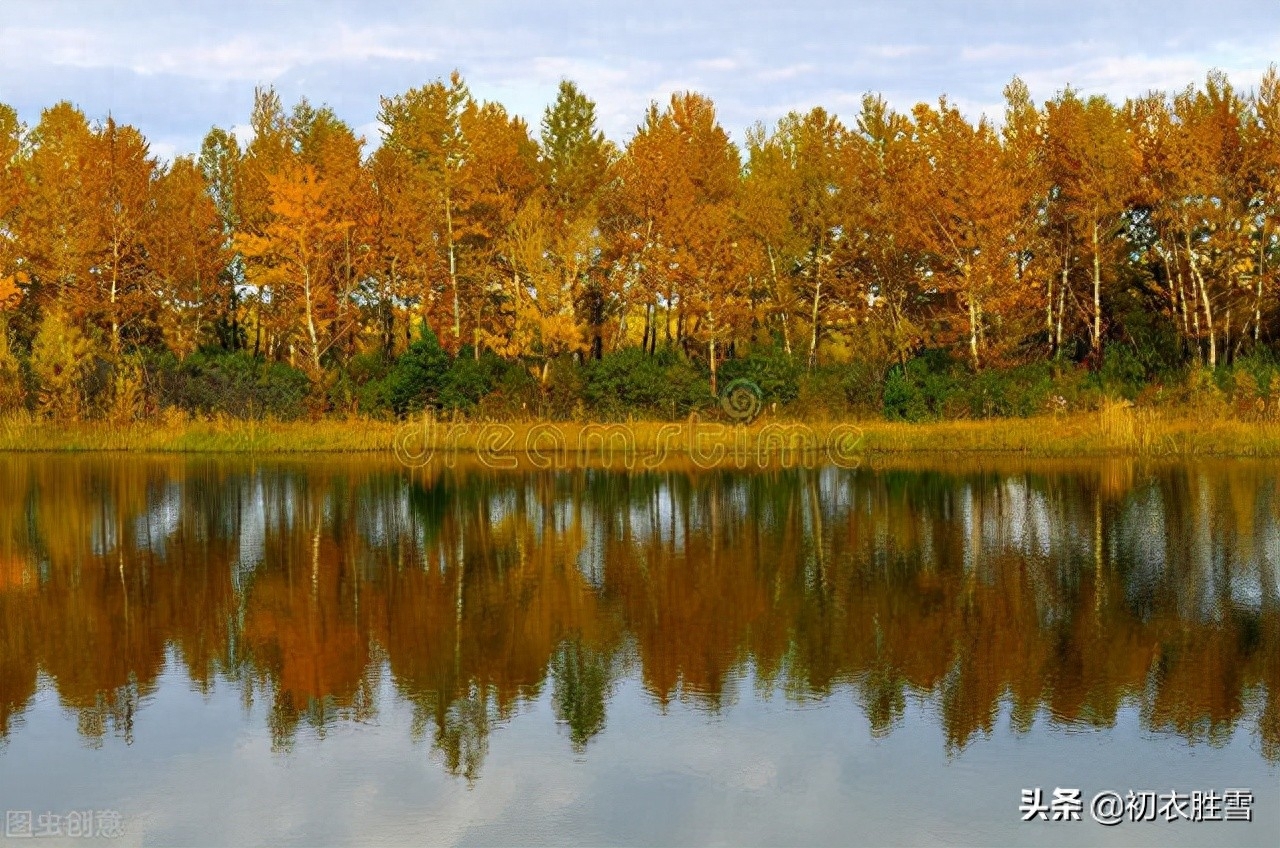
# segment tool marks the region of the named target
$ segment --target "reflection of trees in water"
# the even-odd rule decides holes
[[[581,752],[590,740],[604,729],[606,716],[606,705],[617,674],[615,667],[616,655],[607,650],[584,642],[579,637],[570,637],[562,641],[552,657],[549,673],[553,681],[553,702],[557,719],[568,728],[569,737],[575,750]]]
[[[481,472],[411,473],[366,462],[305,465],[56,459],[16,459],[0,493],[0,734],[27,708],[43,670],[89,737],[133,732],[135,712],[172,655],[206,693],[221,679],[240,688],[247,703],[265,699],[273,742],[287,748],[302,725],[321,735],[333,723],[375,716],[381,676],[413,707],[415,737],[429,738],[450,771],[476,778],[490,731],[550,686],[552,705],[574,749],[581,750],[606,726],[610,692],[633,668],[660,705],[679,698],[719,710],[749,670],[760,692],[804,700],[852,692],[878,735],[902,721],[908,696],[930,696],[953,749],[992,729],[1004,704],[1021,731],[1038,721],[1110,727],[1124,703],[1138,704],[1145,727],[1217,744],[1254,713],[1265,756],[1280,757],[1280,595],[1275,564],[1280,552],[1274,469],[1260,465],[1089,465],[1039,470],[777,470],[750,474],[610,473],[594,470],[523,476]]]

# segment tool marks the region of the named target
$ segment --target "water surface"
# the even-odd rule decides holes
[[[389,461],[4,456],[0,461],[0,807],[12,812],[118,811],[125,833],[109,844],[1275,844],[1280,838],[1280,465],[1257,463],[930,461],[894,468],[634,472],[582,469],[530,473],[444,467],[409,470]],[[1194,791],[1251,788],[1253,822],[1125,822],[1114,828],[1083,822],[1021,822],[1021,789],[1044,789]]]

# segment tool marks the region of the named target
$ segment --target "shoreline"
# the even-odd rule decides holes
[[[824,454],[836,464],[864,455],[931,454],[964,455],[1006,454],[1042,457],[1280,457],[1280,423],[1202,417],[1117,405],[1094,412],[1020,419],[995,419],[907,423],[872,420],[810,422],[780,419],[758,420],[747,426],[692,417],[680,422],[437,421],[429,416],[415,421],[393,422],[357,418],[294,422],[269,422],[222,419],[195,421],[45,423],[23,415],[0,418],[0,453],[296,454],[393,454],[410,466],[438,455],[473,453],[482,458],[529,456],[539,459],[581,454],[630,456],[687,456],[705,467],[742,464],[753,457]]]

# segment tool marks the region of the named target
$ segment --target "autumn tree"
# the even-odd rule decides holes
[[[245,284],[244,261],[235,249],[234,238],[243,218],[244,154],[234,133],[214,126],[203,139],[197,163],[209,195],[217,212],[221,230],[224,259],[220,282],[226,297],[222,305],[223,313],[218,316],[225,331],[222,343],[235,350],[243,344],[240,320],[242,288]]]
[[[803,115],[792,113],[780,120],[772,141],[781,151],[785,167],[785,180],[782,190],[792,235],[791,250],[784,256],[792,273],[794,290],[806,302],[809,327],[808,361],[810,370],[817,364],[819,344],[824,332],[824,313],[832,302],[839,302],[832,291],[838,253],[841,249],[841,207],[851,199],[850,182],[852,175],[844,171],[847,160],[840,154],[848,132],[835,117],[818,107]]]
[[[118,356],[122,350],[122,332],[147,316],[149,306],[145,293],[146,258],[143,247],[143,235],[148,213],[150,189],[156,163],[142,134],[132,127],[119,125],[109,117],[105,124],[92,134],[84,181],[85,200],[90,203],[90,217],[79,224],[93,237],[90,273],[91,284],[78,289],[86,313],[100,312],[107,331],[111,354]]]
[[[1016,285],[1028,302],[1041,301],[1044,309],[1044,324],[1041,332],[1033,332],[1034,322],[1029,321],[1026,328],[1033,338],[1041,338],[1053,356],[1061,349],[1061,314],[1066,291],[1058,284],[1058,266],[1051,234],[1052,226],[1047,226],[1050,200],[1055,194],[1047,168],[1045,125],[1042,112],[1035,106],[1026,83],[1016,77],[1004,88],[1005,104],[1004,125],[1001,132],[1004,154],[1004,166],[1009,174],[1014,199],[1017,204],[1013,225],[1011,249]]]
[[[0,300],[4,301],[6,310],[16,308],[16,295],[20,294],[18,286],[25,278],[18,266],[21,255],[17,229],[27,188],[23,180],[21,158],[24,131],[14,108],[0,103],[0,282]]]
[[[665,111],[652,104],[645,121],[631,141],[619,166],[621,184],[619,202],[623,209],[622,238],[646,273],[650,296],[664,308],[667,338],[681,343],[692,338],[705,343],[714,388],[719,349],[739,321],[743,301],[742,280],[736,267],[738,226],[736,211],[740,167],[739,154],[718,122],[711,101],[699,94],[674,94]]]
[[[191,157],[179,157],[161,172],[151,188],[152,204],[143,236],[143,245],[147,258],[148,290],[158,309],[157,318],[167,344],[179,357],[184,358],[196,350],[208,335],[214,321],[225,313],[231,292],[223,276],[227,262],[224,224],[203,173]]]
[[[383,128],[383,142],[374,159],[389,242],[382,247],[384,271],[405,281],[426,323],[438,328],[447,319],[451,332],[438,334],[456,349],[462,342],[462,303],[459,285],[459,246],[455,223],[461,170],[466,160],[468,145],[460,122],[473,98],[457,71],[445,82],[437,81],[381,101],[379,120]]]
[[[0,411],[7,411],[19,407],[24,401],[21,369],[12,349],[10,326],[12,316],[22,303],[26,275],[19,266],[19,250],[16,233],[25,187],[23,183],[19,157],[21,150],[23,129],[15,111],[7,105],[0,104]]]
[[[781,119],[771,135],[758,126],[748,136],[748,169],[745,181],[743,215],[746,224],[764,249],[771,292],[781,319],[785,347],[791,350],[790,313],[802,314],[809,324],[807,356],[810,369],[817,364],[818,350],[831,305],[843,302],[833,289],[839,251],[849,243],[841,239],[846,208],[855,193],[850,183],[854,175],[846,169],[851,163],[844,153],[848,133],[842,124],[820,107],[805,114],[791,113]]]
[[[499,104],[469,102],[460,121],[468,151],[459,173],[456,214],[453,218],[453,233],[457,243],[455,255],[465,258],[465,271],[454,274],[466,334],[473,346],[473,355],[478,357],[482,346],[506,349],[510,314],[506,307],[509,282],[516,279],[512,260],[506,249],[506,238],[524,202],[538,190],[540,183],[538,150],[523,119],[511,116]]]
[[[274,331],[300,352],[303,366],[317,387],[325,371],[322,359],[342,346],[361,326],[362,316],[355,298],[368,252],[364,247],[362,221],[367,199],[360,156],[361,142],[328,108],[316,109],[303,99],[283,125],[283,148],[274,143],[262,151],[261,169],[269,204],[266,209],[251,209],[235,243],[245,262],[246,281],[260,291],[259,299],[270,304]]]
[[[1253,340],[1256,345],[1262,341],[1264,311],[1275,308],[1274,295],[1276,287],[1276,255],[1280,240],[1277,225],[1280,221],[1280,74],[1273,64],[1264,75],[1253,100],[1253,118],[1250,128],[1249,142],[1251,173],[1256,192],[1255,207],[1259,215],[1256,236],[1257,262],[1254,293]],[[1267,294],[1273,295],[1269,303]]]
[[[575,221],[577,228],[565,226],[539,193],[525,202],[508,228],[505,249],[511,268],[511,281],[505,292],[503,308],[509,313],[509,336],[489,338],[489,346],[506,356],[534,355],[542,360],[541,379],[545,384],[551,360],[558,356],[588,350],[584,326],[575,307],[581,292],[581,279],[590,260],[593,234],[581,220]]]
[[[214,139],[219,160],[228,174],[236,174],[232,181],[213,183],[227,190],[222,194],[223,214],[235,214],[232,263],[239,263],[244,270],[242,308],[245,313],[242,320],[251,325],[253,334],[253,352],[274,359],[288,330],[289,315],[286,310],[270,308],[274,302],[270,276],[248,272],[248,261],[239,246],[239,239],[244,235],[261,235],[273,220],[272,205],[275,201],[270,180],[282,181],[285,172],[296,159],[296,152],[284,106],[278,94],[272,89],[258,88],[255,93],[250,119],[252,138],[241,157],[230,153],[227,139]]]
[[[83,222],[92,220],[86,175],[90,168],[92,133],[84,114],[67,102],[62,102],[42,112],[40,120],[30,133],[31,151],[23,163],[25,197],[20,214],[14,222],[15,249],[20,253],[23,271],[40,307],[59,302],[72,308],[72,318],[79,321],[88,305],[80,294],[91,286],[90,275],[96,251],[96,233]]]
[[[763,124],[757,123],[746,133],[746,163],[738,209],[747,241],[763,256],[758,274],[764,296],[756,299],[758,317],[771,329],[776,328],[788,356],[793,355],[792,326],[794,314],[800,310],[792,282],[788,257],[796,253],[796,235],[792,225],[786,189],[791,175],[791,170],[782,147],[776,144]]]
[[[1195,355],[1205,357],[1210,368],[1220,363],[1219,350],[1229,350],[1233,322],[1244,311],[1247,317],[1256,295],[1257,243],[1261,240],[1247,162],[1245,104],[1221,73],[1211,72],[1202,91],[1191,86],[1171,99],[1156,93],[1129,103],[1126,114],[1139,167],[1141,202],[1155,232],[1153,247],[1165,270],[1184,336],[1196,340]],[[1236,339],[1244,335],[1237,326]]]
[[[94,345],[59,307],[55,306],[46,311],[32,344],[31,367],[36,385],[36,408],[43,414],[56,419],[74,421],[84,417],[89,410],[89,398],[85,391],[85,380],[94,355]]]
[[[910,207],[911,199],[900,190],[912,177],[914,151],[910,118],[891,109],[882,97],[864,96],[856,133],[851,133],[845,146],[846,202],[842,204],[842,218],[845,235],[843,266],[852,283],[848,294],[865,306],[869,316],[883,327],[888,354],[902,364],[921,342],[928,304],[925,279],[926,257],[914,239],[909,223],[915,211]]]
[[[341,328],[334,326],[340,309],[341,287],[335,277],[335,262],[352,223],[335,219],[332,208],[325,202],[323,189],[315,169],[308,165],[296,165],[281,174],[270,176],[268,184],[272,197],[272,219],[260,233],[242,233],[236,243],[246,260],[248,280],[262,290],[270,290],[271,308],[278,315],[291,315],[302,331],[301,345],[306,368],[314,380],[324,371],[321,360],[337,339]]]
[[[915,210],[909,221],[923,249],[931,256],[932,281],[939,294],[950,299],[965,324],[969,356],[975,369],[980,367],[991,341],[989,336],[1015,314],[1025,294],[1013,284],[1011,241],[1018,204],[997,133],[985,118],[973,126],[943,97],[937,109],[921,103],[914,110],[915,163],[912,178],[905,187]]]
[[[1177,130],[1173,140],[1178,159],[1180,196],[1175,201],[1187,266],[1204,315],[1210,368],[1231,355],[1232,341],[1241,337],[1240,325],[1247,323],[1249,301],[1257,266],[1255,247],[1258,225],[1245,148],[1245,104],[1222,72],[1209,73],[1203,90],[1188,89],[1173,98]]]
[[[1056,241],[1060,274],[1058,321],[1060,326],[1068,300],[1076,304],[1087,332],[1092,362],[1100,364],[1103,339],[1103,298],[1104,276],[1110,276],[1118,258],[1115,251],[1123,249],[1122,234],[1133,191],[1134,169],[1122,114],[1105,98],[1097,95],[1084,100],[1069,88],[1045,106],[1045,172],[1050,189],[1048,211],[1050,225],[1058,235]],[[1082,304],[1072,284],[1079,269],[1090,282]],[[1057,329],[1056,346],[1061,346],[1061,330]]]
[[[507,355],[534,355],[542,359],[542,381],[546,381],[550,361],[557,356],[590,351],[600,355],[606,294],[603,281],[600,203],[607,184],[614,149],[595,126],[595,105],[569,81],[560,84],[556,102],[545,111],[541,126],[541,145],[536,163],[528,158],[529,148],[517,144],[515,162],[507,168],[510,173],[534,176],[539,182],[515,187],[524,200],[508,225],[501,249],[510,267],[510,281],[502,296],[509,336],[489,335],[488,346]]]
[[[607,212],[608,193],[612,188],[612,168],[619,152],[597,127],[596,104],[567,79],[560,83],[555,102],[545,110],[541,123],[540,156],[547,200],[542,206],[550,214],[554,240],[562,244],[556,251],[558,267],[572,271],[573,279],[563,282],[575,290],[571,295],[578,303],[577,321],[590,329],[592,355],[598,359],[603,353],[603,328],[606,308],[611,300],[619,299],[619,338],[626,331],[627,291],[620,285],[609,286],[610,282],[625,284],[625,276],[619,281],[603,267],[605,262],[601,220]]]

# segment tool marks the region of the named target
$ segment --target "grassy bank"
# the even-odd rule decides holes
[[[0,418],[0,451],[66,451],[299,454],[306,453],[395,453],[415,455],[481,451],[496,454],[523,454],[527,445],[542,453],[600,452],[605,444],[616,454],[633,449],[637,455],[689,453],[695,432],[699,455],[711,458],[721,455],[791,450],[824,452],[833,439],[848,453],[1011,453],[1044,456],[1280,456],[1280,424],[1179,415],[1115,404],[1096,412],[1020,419],[996,419],[909,424],[882,421],[810,422],[760,420],[740,430],[714,422],[701,422],[692,434],[689,423],[633,422],[628,424],[439,422],[402,423],[360,419],[329,419],[313,422],[253,422],[225,418],[199,421],[51,423],[23,415]]]

